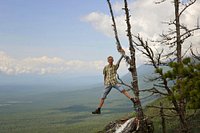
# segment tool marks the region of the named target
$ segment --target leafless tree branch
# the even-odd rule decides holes
[[[127,87],[132,90],[133,90],[133,87],[132,86],[127,84],[128,83],[124,83],[124,82],[119,76],[119,74],[117,74],[117,77],[120,82],[120,84],[121,84]]]
[[[154,94],[160,94],[165,96],[169,95],[168,94],[160,91],[154,87],[150,89],[144,89],[139,91],[142,92],[150,92]]]
[[[192,54],[192,56],[196,59],[200,61],[200,54],[198,54],[198,50],[197,53],[198,55],[194,54],[193,50],[192,49],[191,47],[190,50]]]
[[[150,105],[146,107],[152,108],[156,108],[160,109],[161,107],[159,106]],[[163,109],[171,110],[175,110],[175,108],[172,108],[162,107]]]
[[[167,0],[159,0],[161,1],[156,1],[153,3],[158,4],[165,2]]]
[[[189,3],[186,4],[184,8],[180,11],[179,16],[180,17],[185,10],[196,2],[196,0],[189,0]]]

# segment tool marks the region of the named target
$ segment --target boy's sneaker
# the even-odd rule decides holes
[[[132,101],[134,105],[136,104],[136,100],[133,98],[129,99]]]
[[[93,114],[101,114],[101,111],[99,107],[97,110],[96,108],[96,110],[91,113]]]

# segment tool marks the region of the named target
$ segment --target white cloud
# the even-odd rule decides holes
[[[111,25],[111,21],[109,16],[102,13],[97,12],[93,12],[91,13],[86,16],[82,18],[83,20],[88,22],[92,24],[96,30],[100,31],[109,36],[113,34],[113,32],[110,25]]]
[[[129,2],[129,7],[131,16],[132,30],[134,34],[136,34],[140,33],[143,37],[147,39],[147,38],[155,40],[159,38],[159,36],[162,32],[166,32],[168,29],[168,25],[163,24],[162,22],[167,22],[174,19],[174,10],[173,3],[169,0],[161,4],[155,4],[153,0],[134,0]],[[97,30],[110,37],[114,37],[113,35],[113,31],[111,25],[111,18],[109,12],[107,14],[99,12],[93,12],[83,17],[84,21],[85,21],[89,23]],[[126,36],[126,26],[124,13],[121,9],[124,7],[123,2],[119,1],[115,1],[115,3],[113,3],[113,7],[115,15],[118,32],[121,38],[125,38]],[[197,1],[192,7],[188,8],[184,14],[183,14],[181,19],[184,24],[191,28],[191,27],[195,27],[197,18],[200,17],[200,1]],[[200,42],[200,32],[195,32],[195,36],[187,40],[183,46],[183,50],[186,50],[192,42],[194,49],[199,48]],[[158,45],[160,46],[151,46],[158,49],[160,49],[164,46]],[[142,54],[137,54],[138,59],[141,55]],[[171,49],[169,49],[165,51],[167,52]],[[139,63],[142,61],[140,60],[137,61],[141,61],[137,63]],[[144,57],[142,60],[143,60],[144,63]]]
[[[11,57],[4,52],[2,51],[0,51],[0,71],[1,73],[10,74],[45,74],[60,73],[67,72],[65,73],[70,73],[87,72],[100,71],[102,70],[106,62],[100,60],[98,61],[92,61],[72,60],[66,60],[56,57],[49,57],[45,56],[39,57],[30,57],[22,59],[18,59]]]

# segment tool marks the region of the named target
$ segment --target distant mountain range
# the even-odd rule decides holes
[[[142,88],[145,89],[152,87],[153,87],[153,83],[151,82],[147,82],[148,80],[148,78],[152,77],[154,73],[154,69],[153,66],[149,65],[142,65],[137,68],[138,80],[139,84],[139,88],[142,89]],[[131,73],[127,73],[126,75],[122,76],[122,80],[125,81],[125,82],[130,84],[132,81]]]
[[[80,90],[98,87],[103,87],[103,75],[83,76],[68,75],[64,74],[44,75],[33,75],[29,74],[11,75],[6,75],[1,73],[0,75],[0,88],[2,88],[1,86],[6,86],[15,87],[19,86],[23,88],[28,88],[28,86],[31,86],[31,88],[43,86],[50,89],[51,88],[56,88],[56,90],[77,90],[82,89]],[[152,83],[143,82],[147,79],[144,78],[147,77],[153,73],[154,71],[153,67],[148,65],[142,65],[137,69],[138,73],[139,83],[140,88],[144,88],[152,86]],[[125,74],[127,75],[120,75],[120,76],[123,80],[125,82],[129,84],[131,83],[131,77],[130,73]]]

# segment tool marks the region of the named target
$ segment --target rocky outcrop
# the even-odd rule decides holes
[[[140,124],[138,120],[136,119],[138,118],[133,117],[131,118],[118,120],[110,122],[104,129],[103,131],[99,131],[98,133],[137,133],[139,132],[139,128]],[[151,121],[147,120],[147,124],[149,129],[149,133],[153,133],[153,123]]]

